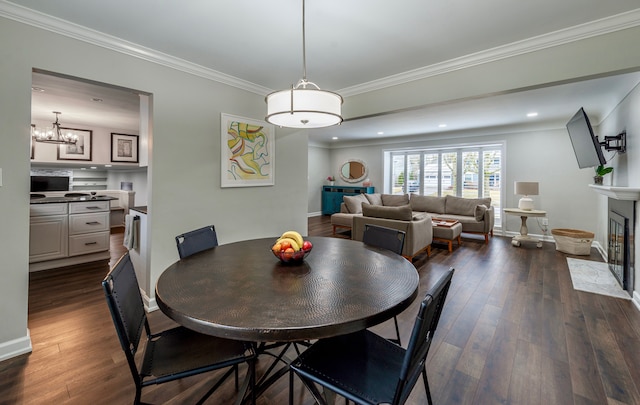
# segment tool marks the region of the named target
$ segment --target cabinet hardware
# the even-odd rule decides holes
[[[98,225],[101,223],[97,221],[92,221],[90,222],[86,222],[87,225]]]
[[[98,243],[94,241],[95,242],[89,242],[85,243],[85,246],[94,245],[95,245]]]

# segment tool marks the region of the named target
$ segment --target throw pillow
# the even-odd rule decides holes
[[[343,196],[343,201],[345,204],[349,213],[358,214],[362,213],[362,203],[368,203],[368,201],[362,193],[357,195],[349,196]]]
[[[445,197],[425,196],[420,195],[416,194],[411,194],[410,199],[410,204],[413,211],[419,211],[440,214],[445,214]]]
[[[381,196],[382,201],[382,205],[387,206],[400,206],[409,204],[409,198],[408,194],[399,195],[395,195],[383,194]]]
[[[396,220],[408,221],[412,221],[412,213],[410,205],[396,206],[380,206],[368,204],[363,204],[362,207],[363,212],[363,216]]]
[[[448,214],[470,216],[475,216],[475,207],[481,204],[487,207],[491,205],[491,198],[464,198],[455,196],[447,195],[445,198],[445,213]]]
[[[383,205],[382,202],[381,194],[379,193],[375,193],[371,194],[365,194],[365,196],[371,205]]]
[[[476,221],[481,221],[484,219],[485,213],[487,210],[488,209],[486,205],[480,204],[475,207],[475,217]]]

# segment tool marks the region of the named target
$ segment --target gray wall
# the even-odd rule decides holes
[[[425,148],[445,147],[475,143],[493,143],[501,141],[506,142],[504,165],[505,207],[517,207],[519,196],[514,195],[513,182],[517,180],[538,181],[540,185],[540,195],[533,197],[536,208],[548,211],[549,228],[570,228],[596,231],[596,218],[593,214],[597,206],[597,196],[587,187],[592,180],[593,174],[591,169],[578,170],[568,135],[564,129],[546,131],[511,133],[496,135],[481,135],[469,137],[470,133],[446,134],[415,137],[409,140],[380,144],[365,144],[332,150],[331,165],[336,168],[343,162],[350,158],[365,160],[369,168],[369,177],[378,192],[383,191],[383,151],[390,149]],[[509,216],[506,219],[506,231],[519,232],[520,218]],[[531,234],[543,232],[532,222],[530,228]],[[567,201],[577,201],[573,205]],[[576,203],[581,208],[576,210]]]
[[[605,152],[606,156],[609,161],[608,166],[614,167],[614,171],[609,175],[605,176],[604,185],[626,186],[640,189],[640,86],[637,86],[602,123],[596,132],[600,137],[616,135],[626,129],[627,134],[627,152],[613,157],[614,152]],[[607,243],[606,239],[608,223],[608,204],[607,197],[598,194],[598,207],[597,211],[598,223],[598,240],[606,249]],[[636,201],[635,248],[635,276],[634,297],[636,302],[640,303],[640,267],[638,263],[640,252],[640,241],[638,237],[640,233],[640,222],[638,218],[640,205]]]
[[[168,265],[178,259],[174,238],[178,233],[211,223],[215,224],[221,243],[277,235],[290,228],[307,234],[307,137],[305,133],[277,130],[276,142],[275,187],[220,188],[220,112],[262,120],[266,109],[263,96],[198,77],[0,17],[0,47],[3,56],[0,60],[0,114],[1,130],[0,165],[3,183],[0,189],[0,254],[2,258],[0,292],[0,360],[30,349],[27,327],[29,207],[29,145],[31,78],[32,67],[139,90],[152,94],[153,125],[148,176],[148,195],[150,238],[150,272],[147,285],[141,286],[153,295],[155,280]]]
[[[320,215],[322,210],[321,204],[322,192],[322,187],[325,183],[328,176],[332,175],[338,178],[336,169],[331,163],[331,150],[323,146],[309,145],[308,152],[309,159],[308,180],[308,212],[310,216]]]

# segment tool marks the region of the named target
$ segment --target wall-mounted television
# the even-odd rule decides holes
[[[581,107],[566,125],[578,164],[579,168],[593,167],[606,164],[606,160],[603,154],[601,145],[597,137],[594,133],[588,117]]]
[[[61,176],[31,176],[31,181],[30,192],[56,191],[69,191],[69,177]]]

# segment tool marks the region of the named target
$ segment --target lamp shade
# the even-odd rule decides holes
[[[534,195],[538,195],[539,191],[538,182],[523,182],[515,181],[514,184],[514,194],[524,196],[519,201],[518,208],[522,210],[533,210],[534,206],[533,201],[529,196]]]
[[[534,195],[538,195],[539,191],[539,186],[538,182],[527,182],[515,181],[514,184],[514,194],[519,195],[524,195],[529,196]]]
[[[343,100],[339,94],[318,89],[298,88],[291,89],[274,92],[266,96],[267,110],[266,122],[283,127],[298,128],[317,128],[330,126],[338,124],[342,122],[341,111],[341,107]]]

